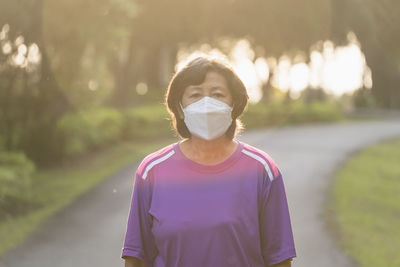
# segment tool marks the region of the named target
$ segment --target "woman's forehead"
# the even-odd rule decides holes
[[[213,89],[218,87],[221,88],[226,88],[227,86],[227,82],[224,76],[218,73],[214,72],[208,72],[204,78],[204,79],[201,84],[193,85],[188,86],[193,89],[202,89],[206,87],[209,88]]]

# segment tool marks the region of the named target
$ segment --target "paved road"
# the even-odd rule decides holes
[[[348,155],[362,147],[387,139],[400,136],[400,120],[391,119],[382,121],[335,124],[324,124],[265,130],[250,131],[238,138],[264,150],[272,156],[280,168],[284,177],[298,256],[292,265],[296,267],[339,267],[356,266],[335,245],[334,240],[327,230],[324,218],[324,206],[333,171],[345,160]],[[19,247],[13,250],[0,261],[0,267],[79,267],[94,266],[99,267],[124,266],[120,255],[131,194],[132,176],[137,166],[133,164],[105,181],[45,223]]]

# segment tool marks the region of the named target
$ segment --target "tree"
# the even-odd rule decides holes
[[[373,86],[372,93],[376,99],[379,106],[389,108],[400,108],[400,73],[399,69],[400,53],[400,18],[398,15],[400,12],[400,2],[393,0],[385,0],[379,1],[367,0],[363,1],[357,0],[332,0],[333,19],[332,30],[332,38],[337,42],[343,41],[346,37],[347,32],[354,31],[361,42],[362,49],[366,56],[367,63],[370,67],[372,71]]]
[[[9,42],[12,50],[2,56],[6,67],[1,77],[8,82],[2,84],[1,90],[4,96],[2,106],[1,124],[5,126],[6,150],[23,149],[29,157],[40,163],[46,162],[57,154],[54,144],[56,122],[59,117],[70,108],[69,103],[60,90],[52,72],[43,40],[42,21],[42,0],[24,1],[16,3],[11,1],[2,3],[2,10],[8,10],[7,16],[2,16],[3,23],[8,21],[6,28],[11,28],[13,32],[7,31],[7,40],[2,40],[3,44]],[[29,57],[35,54],[40,56],[39,62],[33,62]],[[20,13],[23,5],[25,10],[29,10],[29,15]],[[14,44],[10,41],[15,39]]]

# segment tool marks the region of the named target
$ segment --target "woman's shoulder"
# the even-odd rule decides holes
[[[167,145],[151,153],[144,157],[142,161],[140,163],[137,169],[137,175],[141,176],[145,180],[147,176],[149,171],[156,165],[166,160],[172,156],[175,153],[174,148],[174,143]]]
[[[242,145],[243,143],[242,151],[247,157],[249,159],[255,161],[261,165],[266,170],[269,177],[272,180],[276,178],[280,175],[280,172],[278,166],[275,161],[270,154],[263,150],[259,148],[241,141]]]

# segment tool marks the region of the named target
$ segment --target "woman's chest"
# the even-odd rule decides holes
[[[237,174],[231,177],[218,178],[214,179],[210,178],[201,180],[202,176],[197,179],[171,179],[157,184],[153,189],[153,193],[151,207],[149,212],[153,217],[153,233],[159,238],[164,238],[182,236],[195,232],[205,234],[210,233],[228,228],[249,228],[249,232],[255,232],[258,223],[257,206],[257,180]]]

